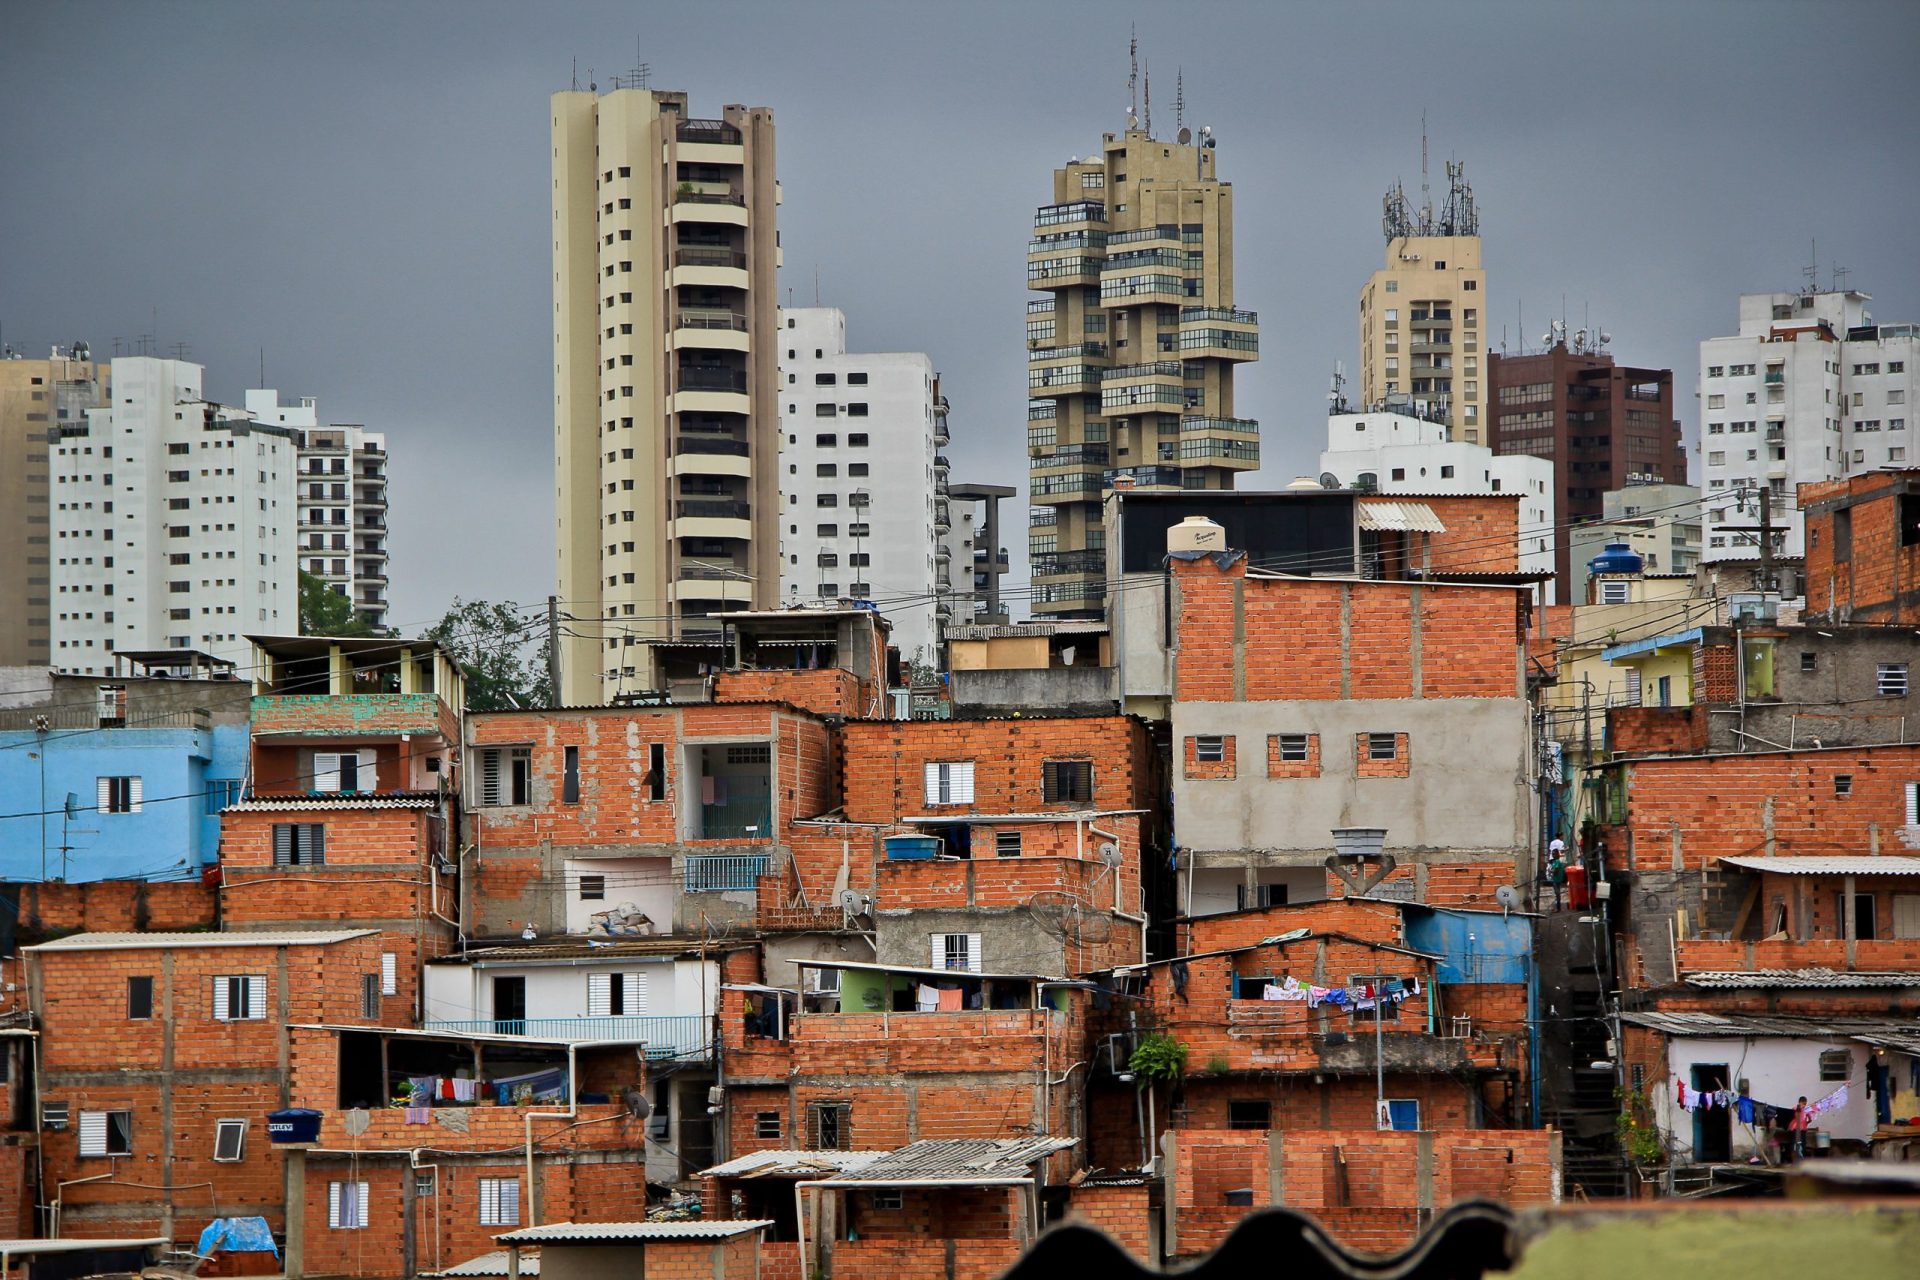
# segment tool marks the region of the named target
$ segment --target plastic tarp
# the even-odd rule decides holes
[[[201,1257],[209,1257],[220,1252],[270,1252],[278,1259],[279,1253],[267,1221],[264,1217],[216,1218],[203,1230],[195,1250]]]

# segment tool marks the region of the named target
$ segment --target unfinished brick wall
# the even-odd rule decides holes
[[[1687,707],[1613,707],[1606,710],[1606,728],[1608,744],[1614,752],[1629,754],[1680,754],[1704,751],[1707,745],[1708,722],[1706,704],[1700,703]]]
[[[1321,773],[1321,736],[1316,733],[1301,735],[1267,735],[1267,777],[1272,778],[1318,778]],[[1304,759],[1285,759],[1283,753],[1283,737],[1295,739],[1302,736],[1306,738]]]
[[[797,671],[754,670],[721,672],[714,678],[714,701],[720,703],[782,703],[821,715],[874,718],[885,716],[886,707],[874,705],[873,691],[851,673],[837,668]]]
[[[1916,470],[1873,472],[1833,481],[1800,485],[1798,499],[1806,524],[1805,567],[1807,593],[1806,610],[1809,621],[1920,625],[1920,541],[1903,544],[1900,517],[1901,501],[1914,502]],[[1836,557],[1835,520],[1849,522],[1848,555]]]
[[[1186,735],[1183,740],[1183,776],[1189,779],[1212,780],[1229,780],[1236,777],[1237,739],[1234,734],[1221,735]],[[1203,736],[1209,742],[1218,737],[1220,753],[1218,759],[1202,759],[1201,750]]]
[[[11,889],[17,895],[18,935],[21,946],[69,932],[130,932],[211,929],[217,924],[217,893],[197,878],[189,881],[169,882],[131,881],[22,884]]]
[[[964,721],[876,722],[848,724],[843,729],[846,815],[854,822],[893,823],[908,815],[966,810],[983,815],[1093,809],[1128,809],[1149,807],[1150,747],[1145,726],[1128,716],[1105,716]],[[928,804],[923,770],[928,763],[970,760],[974,765],[974,801],[964,806]],[[1047,801],[1043,792],[1043,761],[1086,760],[1093,764],[1092,802]]]
[[[1637,760],[1627,766],[1628,841],[1608,840],[1608,856],[1629,867],[1705,869],[1724,856],[1906,853],[1920,844],[1920,832],[1905,827],[1905,785],[1920,778],[1920,744]],[[1833,778],[1844,773],[1852,778],[1849,794],[1837,795]]]
[[[283,1161],[266,1136],[264,1116],[287,1103],[288,1023],[362,1024],[358,974],[379,969],[375,937],[330,944],[277,947],[190,946],[169,949],[30,952],[35,1003],[41,1022],[41,1100],[67,1102],[74,1120],[66,1131],[49,1131],[42,1138],[46,1185],[110,1172],[116,1178],[67,1188],[62,1212],[68,1234],[99,1236],[138,1230],[191,1240],[214,1215],[259,1214],[279,1228],[284,1201]],[[213,979],[243,973],[266,976],[266,1018],[226,1021],[213,1019]],[[81,1111],[131,1112],[131,1155],[84,1158],[77,1153]],[[217,1120],[249,1120],[241,1161],[213,1161]],[[153,979],[152,1018],[128,1019],[128,979],[139,975]],[[148,1185],[170,1183],[177,1189],[171,1201]]]
[[[1064,1220],[1093,1227],[1104,1232],[1144,1266],[1158,1263],[1151,1255],[1152,1187],[1143,1185],[1080,1185],[1071,1190]]]
[[[1559,1137],[1554,1131],[1381,1132],[1371,1128],[1290,1132],[1281,1143],[1264,1132],[1173,1132],[1167,1136],[1175,1225],[1172,1252],[1177,1257],[1195,1257],[1216,1247],[1250,1209],[1225,1204],[1226,1192],[1251,1189],[1253,1209],[1278,1202],[1311,1213],[1340,1243],[1357,1250],[1386,1254],[1406,1247],[1436,1213],[1461,1200],[1487,1197],[1518,1207],[1553,1203],[1558,1183]]]
[[[1184,953],[1197,954],[1257,944],[1263,940],[1298,928],[1342,934],[1391,945],[1405,946],[1402,909],[1389,903],[1355,900],[1331,900],[1275,906],[1193,918],[1182,925]]]
[[[1353,746],[1355,754],[1355,776],[1361,778],[1403,778],[1411,776],[1409,736],[1403,732],[1392,732],[1392,755],[1378,758],[1373,751],[1371,740],[1373,733],[1364,732],[1355,735]]]
[[[1429,535],[1427,545],[1430,567],[1437,572],[1480,573],[1516,573],[1520,544],[1519,510],[1522,494],[1446,495],[1422,495],[1418,500],[1429,507],[1446,527],[1445,533]],[[1529,530],[1530,537],[1543,536],[1541,531]],[[1362,499],[1362,503],[1382,499]]]
[[[1177,620],[1176,691],[1181,702],[1269,701],[1423,697],[1520,697],[1518,655],[1523,641],[1524,596],[1511,588],[1385,581],[1355,582],[1247,577],[1244,560],[1222,569],[1205,559],[1173,562]]]

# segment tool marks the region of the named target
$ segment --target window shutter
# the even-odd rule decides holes
[[[341,1227],[341,1214],[342,1184],[336,1181],[329,1183],[328,1228],[337,1229]]]
[[[930,763],[924,766],[925,792],[925,801],[929,804],[942,803],[941,766]],[[103,786],[101,804],[101,811],[105,813],[107,804],[103,778]]]
[[[593,973],[588,975],[588,1017],[604,1017],[610,1015],[611,1003],[611,979],[613,975],[606,973]]]
[[[102,1111],[81,1111],[79,1119],[79,1156],[103,1156],[107,1154],[107,1114]]]
[[[1920,826],[1920,782],[1910,782],[1905,785],[1905,826]]]
[[[112,812],[112,778],[103,776],[97,778],[97,811],[103,814]]]
[[[143,781],[141,776],[136,775],[128,778],[128,812],[140,812],[142,808],[143,794]]]
[[[397,994],[397,957],[395,953],[381,953],[381,994],[389,996]]]
[[[294,855],[294,842],[295,824],[284,824],[275,824],[273,831],[273,860],[275,867],[293,865]]]
[[[314,755],[313,772],[311,790],[322,793],[337,793],[341,788],[341,755],[337,753],[318,753]]]
[[[1060,763],[1055,761],[1045,761],[1043,765],[1043,801],[1051,803],[1061,800]]]
[[[647,975],[639,973],[623,974],[624,1000],[625,1011],[629,1016],[646,1012],[647,983]]]
[[[978,973],[982,971],[982,935],[978,933],[971,933],[966,935],[966,967],[968,971]]]
[[[242,1016],[251,1019],[258,1019],[266,1017],[266,979],[264,975],[249,975],[244,979],[246,986],[246,1007]]]
[[[495,747],[480,751],[480,790],[479,803],[483,806],[497,806],[501,804],[501,774],[502,752]]]
[[[212,998],[213,1018],[220,1021],[226,1021],[231,1019],[230,998],[230,978],[216,976],[213,980],[213,994]]]
[[[325,862],[325,825],[321,823],[305,824],[307,840],[306,861],[310,864],[320,864]]]

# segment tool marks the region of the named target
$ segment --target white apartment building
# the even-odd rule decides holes
[[[115,652],[192,649],[244,665],[251,660],[246,634],[292,632],[297,626],[294,481],[299,434],[289,427],[253,421],[246,412],[204,400],[204,367],[186,361],[139,356],[113,359],[111,406],[90,411],[85,422],[57,426],[52,441],[52,664],[62,671],[93,676],[112,672]]]
[[[315,398],[303,397],[295,404],[281,404],[277,390],[252,389],[245,392],[245,407],[255,420],[297,429],[301,438],[296,486],[298,566],[353,602],[357,615],[371,626],[385,626],[388,607],[386,437],[359,424],[319,424]]]
[[[1876,325],[1866,309],[1870,296],[1850,289],[1742,295],[1737,334],[1700,343],[1700,442],[1706,562],[1756,559],[1757,537],[1727,528],[1759,523],[1758,503],[1739,500],[1740,491],[1767,489],[1773,496],[1772,522],[1785,530],[1778,552],[1789,559],[1804,555],[1804,527],[1795,502],[1796,486],[1889,466],[1906,467],[1918,457],[1913,424],[1917,325]]]
[[[1380,411],[1364,413],[1334,412],[1327,419],[1328,448],[1319,459],[1322,475],[1331,474],[1345,487],[1369,488],[1385,494],[1436,495],[1518,494],[1519,567],[1522,572],[1546,573],[1551,579],[1542,584],[1542,601],[1553,603],[1557,527],[1555,474],[1551,460],[1518,454],[1497,454],[1485,445],[1449,438],[1449,425],[1438,413],[1427,419],[1410,412]]]
[[[942,545],[939,525],[951,524],[946,509],[946,459],[937,453],[936,424],[944,431],[945,410],[931,361],[922,353],[848,353],[845,315],[837,308],[786,308],[780,316],[780,384],[784,431],[781,449],[781,598],[783,602],[872,600],[892,625],[894,641],[905,659],[938,664],[938,608],[948,594],[946,566],[952,552]]]

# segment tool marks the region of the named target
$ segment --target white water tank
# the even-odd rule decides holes
[[[1202,516],[1190,516],[1168,529],[1167,546],[1169,553],[1182,552],[1217,552],[1227,549],[1222,526]]]

